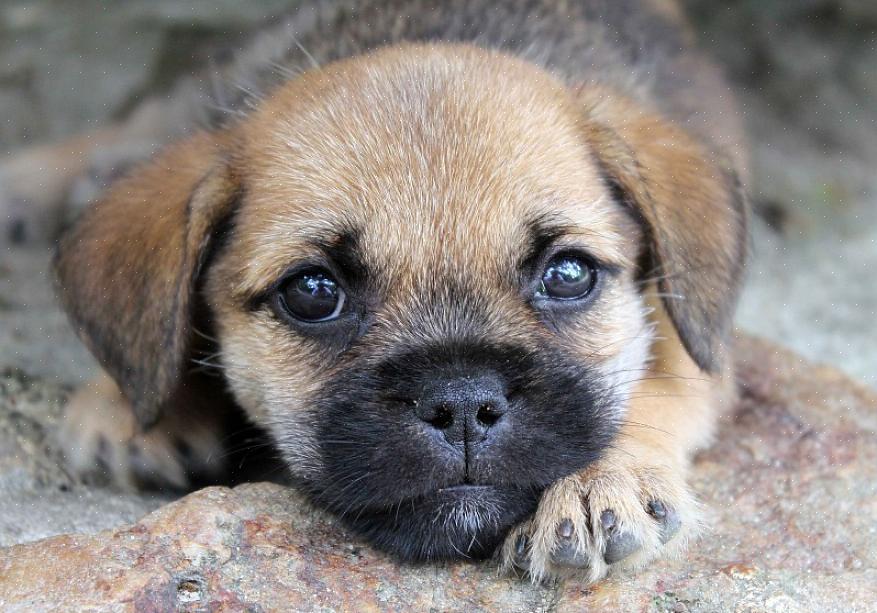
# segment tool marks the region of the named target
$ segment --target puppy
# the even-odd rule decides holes
[[[744,162],[733,105],[717,72],[691,49],[676,7],[660,0],[611,2],[397,2],[305,5],[294,20],[253,43],[258,52],[236,64],[257,87],[223,103],[237,110],[210,129],[191,134],[131,170],[82,216],[59,244],[56,265],[62,304],[108,376],[78,391],[70,403],[63,440],[72,466],[81,473],[103,466],[120,483],[152,482],[185,487],[193,474],[221,478],[224,436],[235,410],[269,434],[295,485],[377,547],[408,561],[498,557],[538,579],[576,574],[590,581],[678,550],[698,528],[698,508],[686,481],[690,454],[708,441],[731,380],[725,346],[745,260],[747,209],[740,185]],[[304,56],[311,67],[295,75],[276,66],[298,66]]]

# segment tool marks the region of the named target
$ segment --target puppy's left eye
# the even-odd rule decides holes
[[[593,264],[583,258],[569,254],[562,254],[550,259],[542,275],[536,293],[536,298],[560,300],[576,300],[586,297],[594,288],[597,277],[597,272]]]
[[[321,322],[336,319],[342,311],[346,300],[346,295],[344,291],[339,285],[327,272],[317,269],[298,273],[285,282],[279,289],[279,294],[281,305],[292,317],[305,322]]]

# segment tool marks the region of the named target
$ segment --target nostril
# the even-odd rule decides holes
[[[495,424],[502,416],[503,412],[497,408],[494,404],[489,402],[481,405],[476,414],[477,420],[482,424],[489,427]]]
[[[453,411],[447,405],[444,404],[437,406],[434,417],[428,421],[430,424],[437,429],[442,430],[446,429],[453,425],[454,418],[453,417]]]
[[[488,437],[488,430],[503,419],[510,408],[505,393],[505,384],[494,375],[477,376],[438,377],[426,384],[413,403],[414,413],[434,433],[439,433],[447,441],[455,445],[479,443]]]

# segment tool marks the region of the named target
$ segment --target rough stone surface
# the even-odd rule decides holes
[[[35,386],[45,382],[64,386],[77,385],[98,374],[97,364],[83,344],[78,341],[54,294],[50,270],[51,248],[35,246],[26,248],[12,248],[0,253],[0,369],[22,371],[39,378],[40,382],[33,381]]]
[[[636,575],[613,577],[589,589],[574,581],[552,586],[535,586],[512,577],[500,577],[494,564],[400,566],[348,535],[336,522],[308,506],[295,492],[270,483],[205,489],[165,506],[135,524],[91,535],[71,534],[0,550],[0,609],[5,611],[48,610],[238,611],[243,610],[351,610],[762,611],[874,611],[877,606],[877,395],[830,368],[816,366],[762,341],[741,338],[737,351],[743,395],[736,414],[726,418],[714,446],[697,457],[693,483],[707,508],[711,527],[682,559],[659,562]]]
[[[63,409],[66,387],[27,376],[18,369],[0,369],[0,547],[35,540],[51,535],[69,532],[95,532],[136,520],[169,500],[167,495],[113,492],[107,489],[87,487],[73,479],[63,468],[63,462],[52,444],[52,436]]]
[[[187,3],[170,0],[142,0],[108,3],[98,0],[0,0],[0,110],[0,153],[11,150],[14,145],[62,137],[115,117],[124,116],[143,93],[165,90],[176,76],[188,73],[205,61],[204,47],[232,49],[241,35],[296,4],[290,0],[261,0],[257,2],[241,2],[233,0]]]

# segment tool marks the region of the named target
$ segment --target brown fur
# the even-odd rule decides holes
[[[65,306],[79,328],[82,337],[129,398],[143,424],[151,424],[178,385],[188,356],[196,278],[214,228],[229,211],[236,192],[222,160],[221,138],[204,133],[171,148],[136,173],[116,184],[103,200],[87,212],[58,248],[56,269]]]
[[[608,571],[601,557],[607,543],[598,523],[603,510],[614,509],[621,529],[635,534],[643,546],[622,565],[636,565],[680,546],[698,525],[697,507],[685,481],[689,453],[709,440],[716,408],[724,399],[730,374],[722,358],[744,260],[745,209],[737,176],[743,170],[737,135],[715,127],[692,132],[665,110],[669,104],[686,117],[689,101],[643,100],[637,88],[576,77],[576,70],[555,76],[530,61],[469,45],[401,44],[312,70],[278,87],[246,117],[173,146],[114,186],[61,243],[57,268],[64,303],[89,346],[120,387],[75,399],[73,415],[93,404],[133,410],[142,428],[189,408],[190,365],[199,328],[211,337],[226,384],[248,417],[280,441],[294,441],[285,458],[303,476],[321,471],[313,410],[322,388],[362,353],[377,355],[417,340],[441,338],[473,326],[474,306],[458,297],[478,294],[479,332],[495,339],[512,339],[534,351],[553,341],[593,365],[627,397],[622,427],[611,451],[583,472],[563,478],[546,491],[535,515],[510,533],[502,552],[510,565],[525,535],[531,575],[541,577],[570,573],[551,559],[558,546],[557,526],[566,518],[575,524],[575,548],[593,561],[585,571],[592,581]],[[320,256],[317,245],[341,241],[346,231],[355,231],[357,255],[373,274],[371,327],[350,355],[334,353],[292,330],[258,302],[295,262]],[[582,247],[617,270],[592,306],[559,334],[537,317],[523,300],[513,272],[526,242],[526,222],[546,218],[565,227],[559,243]],[[665,546],[645,506],[658,498],[679,512],[684,529]],[[121,441],[154,436],[127,425]],[[166,468],[174,482],[181,469]]]

